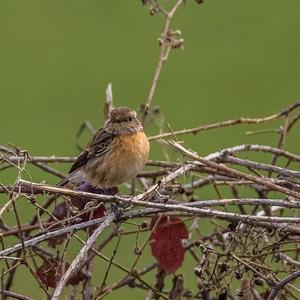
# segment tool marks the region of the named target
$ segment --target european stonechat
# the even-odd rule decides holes
[[[78,157],[72,166],[67,177],[58,185],[63,185],[69,182],[81,180],[86,180],[94,186],[99,187],[111,188],[119,185],[134,177],[143,169],[148,158],[150,146],[148,139],[145,134],[142,125],[136,116],[136,112],[130,108],[124,107],[119,107],[110,111],[108,119],[102,128],[95,133],[88,144],[86,149]]]

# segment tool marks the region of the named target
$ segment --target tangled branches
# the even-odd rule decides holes
[[[21,148],[0,145],[0,166],[1,178],[7,178],[13,169],[17,172],[16,178],[7,183],[0,182],[0,193],[4,203],[0,210],[0,228],[2,249],[0,255],[2,263],[1,287],[0,294],[5,298],[32,299],[14,291],[18,271],[23,266],[39,288],[43,299],[59,299],[63,291],[71,299],[102,299],[116,290],[130,287],[143,292],[146,299],[230,299],[300,299],[300,290],[295,280],[300,276],[299,247],[300,234],[298,210],[300,206],[300,154],[287,151],[284,147],[290,133],[298,125],[300,100],[275,114],[260,118],[241,118],[169,132],[162,132],[148,139],[154,143],[158,142],[166,151],[170,151],[176,159],[154,160],[148,161],[146,170],[140,173],[133,183],[125,185],[122,194],[113,189],[96,189],[86,182],[79,186],[63,188],[44,183],[45,174],[50,174],[58,181],[65,177],[62,165],[74,162],[76,158],[65,156],[34,156]],[[228,131],[241,124],[249,125],[268,124],[274,121],[281,122],[282,126],[273,130],[278,136],[276,147],[258,144],[233,145],[228,148],[219,150],[204,157],[176,139],[191,133],[196,139],[202,132],[228,127]],[[152,104],[161,71],[172,50],[182,47],[184,41],[180,37],[180,32],[171,28],[172,17],[185,1],[177,0],[169,11],[163,8],[157,0],[142,1],[149,6],[151,14],[161,14],[165,20],[164,28],[159,39],[160,53],[148,97],[141,109],[142,123],[147,124],[147,117],[155,114]],[[104,111],[105,116],[112,106],[112,88],[109,84]],[[30,173],[31,166],[41,170],[41,177],[32,179]],[[118,269],[122,275],[116,279],[112,275],[112,269]],[[268,133],[271,129],[261,129],[257,134]],[[32,218],[29,222],[24,216],[23,211]],[[209,191],[210,197],[202,197]]]
[[[29,163],[59,178],[63,175],[57,168],[62,164],[73,162],[75,157],[31,156],[26,151],[1,145],[1,173],[13,168],[18,169],[18,176],[14,184],[2,185],[0,191],[9,196],[0,212],[2,220],[1,227],[3,249],[0,256],[6,263],[6,270],[3,269],[3,281],[6,277],[6,287],[2,293],[8,293],[16,270],[21,264],[25,264],[47,296],[51,297],[49,290],[52,280],[56,289],[51,299],[57,299],[72,276],[77,288],[80,282],[85,286],[90,279],[88,268],[98,257],[109,262],[104,281],[97,290],[91,288],[89,294],[100,298],[118,288],[129,286],[149,290],[148,297],[153,298],[159,297],[177,299],[178,295],[192,298],[209,299],[224,297],[246,299],[245,295],[250,294],[259,299],[274,299],[279,292],[282,299],[298,298],[298,288],[290,282],[299,276],[298,245],[300,232],[297,211],[300,207],[300,173],[296,167],[300,161],[300,156],[283,149],[283,142],[281,147],[251,144],[233,146],[202,157],[180,143],[170,140],[164,140],[164,144],[179,153],[179,161],[149,161],[147,170],[138,175],[135,196],[130,196],[68,189],[22,179]],[[194,259],[193,267],[198,291],[184,281],[184,277],[178,274],[174,277],[182,283],[180,288],[174,283],[170,291],[164,289],[164,282],[167,278],[168,268],[164,266],[164,260],[156,256],[157,263],[139,271],[125,266],[116,262],[118,246],[111,258],[104,256],[101,252],[108,244],[130,235],[136,235],[136,245],[131,245],[137,261],[143,257],[149,242],[153,243],[153,234],[159,227],[158,215],[162,217],[177,218],[189,230],[182,244],[186,256],[190,255]],[[300,105],[296,103],[275,116],[283,119],[286,130],[280,130],[280,140],[285,141],[292,127],[297,124],[291,116]],[[37,261],[42,261],[42,266],[65,264],[66,272],[56,278],[48,271],[49,276],[38,277],[40,267]],[[21,222],[17,206],[24,201],[37,212],[30,224]],[[65,260],[72,239],[77,239],[83,246],[71,264]],[[125,271],[124,278],[110,284],[106,283],[112,265]],[[159,268],[153,285],[143,280],[142,276],[155,268]],[[202,190],[210,187],[215,191],[215,198],[205,200],[200,196]],[[15,214],[16,226],[5,223],[3,217],[12,210]],[[106,227],[111,227],[111,233],[107,239],[100,237],[98,246],[95,241]],[[135,230],[127,230],[126,222],[141,219]],[[88,229],[91,233],[86,241],[79,237],[77,232]],[[69,209],[63,206],[64,219],[56,211],[61,203],[68,203]],[[56,255],[47,247],[47,242],[52,241],[60,254]],[[84,199],[85,206],[80,210],[72,199]],[[13,235],[20,243],[6,243],[7,239]],[[260,153],[261,162],[249,158],[255,153]],[[143,247],[139,246],[139,237],[146,236]],[[272,117],[256,119],[259,124],[263,120],[272,121]],[[102,206],[102,215],[92,214]],[[231,192],[231,198],[224,198],[221,194]],[[283,159],[287,162],[283,165],[275,164]],[[175,259],[169,264],[182,264]],[[156,239],[159,244],[160,235],[156,233]],[[218,128],[229,122],[220,122]],[[269,156],[272,163],[266,162]],[[238,292],[234,287],[240,285]],[[246,152],[248,159],[243,158]],[[162,235],[161,243],[165,242]],[[213,128],[209,125],[202,127]],[[32,266],[33,261],[37,269]]]

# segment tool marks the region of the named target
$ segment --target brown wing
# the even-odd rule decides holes
[[[70,173],[71,173],[83,166],[91,159],[102,156],[109,151],[110,147],[109,147],[115,136],[114,134],[110,133],[109,133],[102,128],[101,127],[94,135],[88,145],[86,150],[83,151],[78,157],[72,166],[69,172]]]

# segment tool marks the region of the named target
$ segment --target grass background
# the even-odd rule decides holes
[[[113,82],[114,104],[137,108],[146,101],[159,53],[157,39],[162,31],[163,21],[161,16],[150,16],[146,7],[142,7],[141,1],[104,0],[100,1],[66,0],[38,1],[0,0],[0,144],[13,143],[27,150],[34,155],[74,155],[78,153],[74,142],[76,133],[83,120],[89,120],[96,128],[102,125],[102,105],[105,98],[104,91],[108,82]],[[174,50],[163,69],[154,100],[154,105],[159,105],[165,117],[165,121],[173,130],[192,127],[241,116],[263,116],[279,111],[300,97],[300,78],[300,2],[296,0],[282,1],[278,0],[252,1],[230,0],[224,1],[208,0],[200,6],[190,0],[178,11],[174,21],[173,29],[181,29],[185,41],[184,50]],[[223,129],[218,131],[185,138],[186,144],[203,155],[229,145],[244,143],[261,143],[275,145],[277,140],[274,136],[245,136],[243,129]],[[20,269],[13,289],[36,299],[42,299],[42,294],[30,276]],[[134,242],[129,240],[123,242],[118,260],[125,264],[129,262]],[[286,148],[296,152],[299,148],[299,129],[295,129],[287,143]],[[31,170],[32,180],[56,183],[52,177],[41,178],[39,171]],[[15,173],[0,173],[0,182],[9,182]],[[137,299],[143,296],[143,292],[127,289],[127,295]],[[23,221],[29,220],[32,212],[21,205]],[[162,158],[161,152],[153,144],[151,158]],[[100,282],[104,265],[99,265],[95,277],[96,282]],[[115,280],[123,274],[115,269],[109,280]],[[147,133],[157,133],[157,128],[150,122]],[[118,299],[122,293],[111,294],[107,299]],[[189,270],[188,279],[194,282],[193,273]],[[1,205],[7,200],[4,196],[0,195]],[[144,262],[153,260],[150,256],[145,255]],[[191,270],[188,260],[183,268]],[[169,0],[162,2],[168,6],[174,1]],[[74,245],[74,254],[78,245]]]

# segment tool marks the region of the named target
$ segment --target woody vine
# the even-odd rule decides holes
[[[300,233],[298,211],[300,207],[300,154],[286,151],[285,144],[291,133],[298,126],[300,101],[296,101],[281,111],[264,117],[251,117],[234,119],[203,125],[196,124],[194,128],[162,132],[148,138],[153,143],[159,143],[163,148],[176,153],[178,160],[148,160],[147,169],[139,174],[134,182],[125,185],[127,193],[123,194],[94,188],[88,183],[72,189],[53,186],[43,182],[44,178],[32,180],[26,167],[30,164],[60,180],[67,176],[60,171],[60,165],[74,162],[77,157],[50,155],[37,156],[20,147],[0,145],[0,172],[4,175],[13,168],[17,173],[15,181],[0,186],[1,198],[6,200],[0,209],[1,251],[2,268],[0,293],[3,298],[32,299],[15,291],[16,274],[23,265],[43,293],[45,299],[102,299],[119,289],[132,288],[144,291],[144,299],[245,299],[300,299],[300,289],[297,279],[300,275],[299,248]],[[205,131],[211,134],[221,128],[228,127],[227,131],[242,124],[250,127],[258,124],[263,127],[255,134],[267,134],[271,129],[264,129],[264,125],[280,120],[281,125],[275,129],[277,146],[254,144],[233,145],[225,149],[219,149],[204,157],[176,139],[189,134],[198,135]],[[160,112],[152,107],[161,71],[173,51],[180,51],[184,43],[179,30],[172,28],[172,19],[184,4],[184,0],[177,0],[168,12],[159,1],[142,1],[152,15],[161,15],[165,20],[164,27],[159,38],[160,53],[147,99],[139,110],[146,132],[152,116]],[[126,265],[117,262],[122,240],[134,236],[134,241],[129,250],[135,258]],[[105,118],[113,106],[112,85],[108,84],[103,110]],[[19,204],[23,202],[33,213],[30,223],[21,223]],[[201,199],[199,191],[211,186],[215,196],[209,199]],[[150,248],[153,258],[151,264],[140,266],[143,256]],[[123,274],[118,280],[111,280],[111,267],[119,269]],[[80,251],[69,259],[73,241],[80,243]],[[5,215],[11,212],[15,215],[12,222],[5,222]],[[113,246],[110,256],[103,255],[103,249]],[[229,199],[222,197],[224,190],[232,195]],[[96,270],[95,263],[104,267]],[[93,132],[93,126],[84,126]],[[193,276],[193,281],[187,280],[187,276]],[[245,191],[253,196],[244,197]],[[189,270],[192,274],[185,274],[183,270]],[[92,279],[97,272],[97,280]]]

